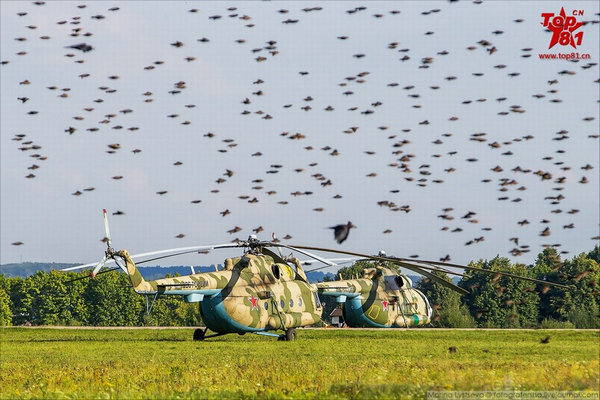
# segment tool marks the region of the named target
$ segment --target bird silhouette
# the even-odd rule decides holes
[[[334,230],[334,238],[337,242],[339,244],[343,243],[348,237],[351,228],[355,228],[357,227],[350,222],[349,220],[347,224],[342,224],[334,226],[329,228]]]
[[[74,49],[79,50],[85,53],[90,51],[94,49],[93,48],[92,46],[85,43],[81,43],[77,44],[68,46],[64,46],[67,48],[71,48]]]

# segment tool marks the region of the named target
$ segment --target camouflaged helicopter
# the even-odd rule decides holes
[[[106,263],[113,262],[128,275],[135,292],[147,296],[147,310],[149,314],[155,300],[161,295],[181,295],[186,302],[198,302],[201,315],[206,326],[205,330],[197,329],[194,333],[194,340],[201,340],[230,333],[246,334],[247,332],[276,337],[281,340],[291,341],[296,338],[295,328],[315,324],[320,321],[323,308],[318,295],[317,288],[309,282],[298,259],[291,257],[285,259],[269,250],[270,242],[260,242],[254,237],[250,237],[246,242],[181,248],[131,255],[125,250],[115,251],[111,246],[110,234],[105,210],[103,210],[107,247],[104,257],[96,264],[87,264],[61,270],[67,271],[95,266],[90,277],[96,276]],[[195,273],[185,276],[146,281],[132,259],[168,253],[175,255],[202,252],[218,249],[236,247],[245,248],[244,255],[226,259],[222,270],[206,273]],[[282,335],[271,332],[275,330],[284,330]],[[208,329],[216,333],[209,335],[205,335]]]
[[[463,293],[467,291],[429,272],[438,271],[459,275],[440,266],[449,266],[509,276],[554,286],[561,285],[506,273],[438,262],[387,257],[382,251],[376,256],[345,251],[305,246],[295,246],[259,240],[252,234],[247,241],[215,245],[178,248],[131,255],[125,250],[116,251],[112,248],[107,218],[104,210],[104,221],[107,249],[100,262],[62,269],[68,271],[95,266],[90,276],[119,269],[128,275],[135,292],[146,296],[148,314],[159,295],[181,295],[186,302],[197,302],[206,328],[194,330],[194,341],[232,333],[243,334],[250,333],[275,337],[288,342],[297,338],[295,328],[313,325],[321,321],[323,306],[317,294],[333,297],[341,306],[346,323],[352,327],[409,327],[430,323],[432,310],[426,297],[413,287],[409,278],[382,265],[392,263],[425,276],[445,286]],[[201,253],[224,248],[244,248],[243,256],[226,259],[222,270],[204,273],[194,273],[184,276],[146,281],[132,259],[163,254],[169,255],[146,260],[139,263],[182,254]],[[312,254],[308,250],[343,254],[375,262],[375,267],[365,269],[362,278],[310,284],[300,260],[296,257],[277,254],[269,248],[285,248],[306,256],[329,267],[338,267],[334,261]],[[105,265],[114,262],[118,267],[99,272]],[[280,330],[285,333],[281,334],[273,332]],[[216,333],[207,335],[208,330]]]
[[[350,327],[370,327],[383,328],[402,327],[407,328],[413,326],[425,325],[431,322],[432,309],[426,296],[418,290],[412,287],[412,282],[408,276],[397,273],[388,268],[378,265],[372,268],[364,268],[362,278],[338,281],[318,283],[319,292],[326,296],[333,297],[341,308],[345,323]]]

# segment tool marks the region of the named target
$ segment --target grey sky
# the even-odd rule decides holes
[[[157,249],[227,242],[237,237],[244,239],[258,226],[264,227],[261,238],[292,236],[286,243],[315,245],[372,253],[384,248],[390,254],[438,259],[448,254],[458,263],[500,255],[531,263],[544,244],[558,244],[571,255],[590,250],[598,233],[598,137],[598,100],[598,66],[582,67],[598,61],[598,23],[584,25],[582,43],[576,51],[559,45],[548,51],[550,36],[541,26],[541,12],[560,12],[561,2],[365,2],[366,10],[347,14],[362,2],[48,2],[40,7],[30,2],[1,1],[1,60],[10,62],[1,66],[1,224],[0,237],[1,263],[24,261],[92,262],[103,253],[101,208],[126,215],[109,216],[114,247],[137,253]],[[350,220],[358,227],[341,246],[335,243],[329,227]],[[598,20],[598,2],[569,2],[566,11],[584,9],[583,21]],[[538,53],[590,53],[589,61],[539,60]],[[169,264],[220,262],[225,253],[168,260]],[[518,257],[510,256],[513,236],[532,251]],[[408,213],[377,205],[380,200],[411,207]],[[84,41],[95,48],[88,53],[64,47]],[[19,151],[29,139],[42,149]],[[502,178],[518,181],[500,192]],[[550,172],[552,179],[542,181],[535,171]],[[181,80],[186,83],[179,94],[169,94]],[[326,177],[333,185],[322,186],[315,173]],[[469,140],[477,133],[485,133],[486,142]],[[560,130],[569,131],[567,140],[556,141]],[[438,218],[448,206],[453,220]],[[409,171],[398,168],[407,154]],[[564,195],[557,205],[544,198]],[[483,241],[465,247],[465,242],[484,236]],[[116,142],[121,146],[113,155],[106,152]],[[263,47],[273,39],[275,55]],[[470,220],[461,219],[469,211],[477,212]],[[27,134],[21,142],[12,140],[16,134]],[[49,158],[43,161],[29,156],[36,153]],[[226,232],[237,226],[243,229],[233,235]],[[71,136],[65,131],[69,126],[78,129]],[[550,236],[538,236],[548,226]],[[323,10],[301,11],[318,5]],[[518,166],[531,173],[511,171]],[[517,104],[524,113],[510,111]],[[306,138],[290,140],[298,132]],[[107,114],[117,114],[104,125]],[[292,196],[297,191],[314,194]],[[80,36],[69,36],[78,27]],[[26,104],[16,98],[28,96]],[[358,126],[353,134],[343,132]],[[527,218],[529,225],[516,224]]]

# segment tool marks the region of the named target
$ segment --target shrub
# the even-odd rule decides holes
[[[599,311],[595,303],[590,306],[586,307],[584,306],[576,307],[571,310],[568,315],[568,319],[576,328],[581,329],[595,329],[600,328],[600,319],[598,316]]]
[[[542,329],[572,329],[576,327],[569,321],[560,321],[549,318],[547,318],[542,321],[541,326]]]

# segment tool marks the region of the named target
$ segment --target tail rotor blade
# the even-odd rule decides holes
[[[95,277],[98,272],[105,264],[108,259],[109,258],[105,255],[96,266],[92,272],[91,275],[92,278]]]
[[[84,275],[86,276],[82,276],[69,280],[64,282],[68,284],[71,283],[76,282],[81,280],[93,278],[92,277],[91,275]],[[106,273],[118,270],[121,268],[117,267],[116,268],[106,269],[102,271],[98,272],[99,273],[95,275],[97,276]]]
[[[104,222],[105,236],[107,239],[107,244],[110,249],[111,246],[111,238],[110,234],[108,221],[107,217],[107,213],[106,209],[103,209],[103,218]]]

